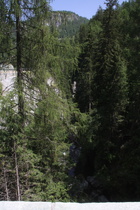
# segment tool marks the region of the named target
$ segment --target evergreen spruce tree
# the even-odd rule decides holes
[[[91,101],[91,75],[92,61],[91,56],[92,46],[90,34],[91,33],[90,28],[90,26],[86,25],[82,25],[79,32],[79,40],[81,47],[81,51],[79,56],[78,69],[76,73],[76,100],[81,111],[84,112],[88,112],[90,111]]]
[[[117,145],[119,141],[121,130],[121,126],[123,122],[123,114],[124,114],[127,102],[127,85],[126,66],[124,61],[122,57],[122,51],[120,47],[119,40],[120,40],[118,28],[117,0],[107,0],[106,3],[107,8],[104,13],[103,20],[103,28],[97,50],[97,54],[95,55],[93,67],[93,71],[95,74],[93,81],[92,89],[93,93],[93,105],[96,112],[93,116],[93,118],[97,119],[92,129],[98,124],[98,128],[95,132],[94,139],[93,139],[96,151],[95,166],[96,172],[105,178],[109,180],[110,173],[109,171],[116,157],[117,153]],[[104,177],[106,173],[106,178]]]
[[[1,139],[0,144],[2,147],[0,154],[2,158],[3,164],[1,168],[1,172],[2,176],[1,183],[5,180],[4,188],[2,188],[3,199],[12,200],[35,200],[66,201],[70,199],[68,193],[69,189],[68,180],[68,171],[70,166],[69,161],[69,150],[70,142],[68,138],[71,125],[71,114],[72,104],[70,94],[70,83],[72,71],[77,64],[77,48],[72,48],[68,40],[62,41],[58,40],[50,31],[48,26],[45,26],[46,13],[48,6],[46,8],[46,1],[33,1],[31,5],[29,1],[12,1],[7,3],[7,9],[14,23],[15,21],[14,30],[16,27],[16,36],[14,35],[16,46],[16,53],[12,61],[17,70],[17,82],[13,91],[1,100],[1,120],[3,124],[0,130]],[[65,82],[69,80],[69,83]]]
[[[140,64],[139,57],[140,42],[139,35],[139,31],[140,9],[140,0],[132,1],[123,3],[120,9],[121,21],[121,28],[122,38],[121,42],[123,47],[123,53],[127,62],[128,87],[128,100],[127,111],[125,117],[125,121],[123,133],[123,137],[121,143],[120,157],[120,161],[118,177],[120,180],[124,180],[123,185],[118,185],[118,191],[121,197],[123,197],[126,201],[131,200],[135,201],[139,200],[139,188],[140,184],[139,180],[137,176],[139,170],[139,163],[140,159],[139,154],[140,147],[139,146],[139,125],[140,121],[139,108],[139,94],[140,96],[139,87],[140,82],[139,77],[139,68]]]
[[[94,55],[96,47],[98,40],[98,36],[101,30],[100,23],[97,21],[91,20],[88,25],[84,25],[80,28],[79,35],[79,41],[81,49],[80,56],[79,54],[78,70],[77,70],[75,75],[76,81],[76,94],[75,99],[78,104],[79,107],[82,112],[90,112],[92,108],[92,102],[93,102],[91,86],[93,77],[92,67],[93,63]]]
[[[7,5],[5,0],[2,0],[0,3],[0,42],[1,46],[0,55],[0,64],[4,64],[9,63],[12,61],[13,52],[14,48],[13,41],[14,41],[12,36],[12,32],[14,25],[11,18],[8,14],[8,10]]]
[[[3,17],[9,17],[11,21],[8,27],[10,27],[12,23],[13,29],[16,32],[12,34],[15,39],[15,44],[16,54],[12,53],[16,56],[10,62],[14,63],[17,70],[17,89],[16,95],[10,95],[8,100],[4,99],[6,103],[4,106],[1,103],[1,119],[4,125],[1,128],[1,144],[3,145],[1,153],[2,157],[9,160],[8,163],[4,161],[3,172],[4,177],[6,177],[6,171],[11,170],[12,174],[11,178],[7,179],[6,192],[7,190],[7,199],[14,200],[19,200],[24,199],[23,193],[25,195],[27,190],[25,184],[29,176],[25,175],[27,171],[31,170],[35,157],[32,155],[32,151],[28,148],[27,144],[28,142],[26,137],[25,126],[25,122],[27,126],[27,117],[25,120],[25,96],[24,92],[25,88],[24,84],[25,84],[23,76],[23,68],[25,71],[25,66],[23,62],[23,49],[25,48],[24,44],[24,40],[23,38],[25,34],[26,28],[27,27],[23,27],[25,22],[29,19],[35,17],[42,25],[42,17],[39,21],[39,15],[38,17],[37,9],[45,8],[46,2],[40,1],[42,2],[35,2],[31,3],[26,1],[3,1],[6,9],[2,11]],[[9,63],[9,58],[3,62]],[[23,168],[24,159],[29,159],[26,161]],[[21,151],[24,151],[24,155],[22,157]],[[28,186],[28,188],[31,188],[32,182]],[[11,167],[9,170],[9,162],[11,163]],[[10,145],[7,146],[8,142],[11,142]],[[7,49],[3,48],[7,52],[9,48]],[[11,186],[9,190],[8,191],[8,186]],[[34,157],[34,159],[30,158],[31,156]],[[8,152],[4,151],[8,149]],[[16,105],[18,102],[18,107]],[[17,109],[19,110],[17,114]],[[2,114],[5,113],[5,116]],[[27,152],[25,155],[25,151]],[[39,31],[39,24],[38,29]],[[43,13],[42,12],[41,17]],[[0,20],[3,21],[3,19]]]

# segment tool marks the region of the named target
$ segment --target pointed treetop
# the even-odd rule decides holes
[[[106,0],[105,3],[107,7],[108,8],[112,8],[117,6],[118,4],[118,0]]]

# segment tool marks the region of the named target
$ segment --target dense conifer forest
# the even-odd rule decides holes
[[[21,0],[0,0],[0,71],[5,65],[12,64],[16,70],[17,76],[13,89],[6,94],[3,94],[2,84],[0,84],[0,200],[49,201],[82,202],[129,201],[140,201],[140,181],[139,177],[140,171],[140,23],[140,0],[132,0],[119,5],[117,0],[105,0],[106,9],[99,8],[93,18],[78,27],[78,30],[72,29],[72,22],[63,23],[60,30],[53,25],[49,24],[51,9],[48,1],[44,0],[39,1]],[[70,29],[72,33],[65,29]],[[47,82],[51,80],[51,85]]]

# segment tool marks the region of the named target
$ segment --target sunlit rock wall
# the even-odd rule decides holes
[[[11,64],[7,64],[9,65],[0,65],[0,82],[2,85],[2,95],[6,95],[7,92],[8,94],[8,92],[13,90],[14,86],[17,76],[17,72]],[[60,92],[55,83],[54,79],[50,76],[46,82],[48,86],[53,88],[53,89],[56,93],[57,94],[61,93]]]
[[[15,83],[17,73],[14,69],[14,67],[10,64],[8,65],[2,66],[1,64],[0,69],[0,82],[2,85],[2,95],[4,95],[8,92],[12,90],[14,86],[14,81]]]

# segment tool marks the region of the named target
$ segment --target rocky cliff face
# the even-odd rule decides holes
[[[86,18],[80,16],[72,12],[66,11],[54,11],[50,13],[48,21],[48,25],[55,27],[56,27],[59,33],[59,37],[61,38],[70,37],[74,36],[78,31],[80,27],[81,24],[85,24],[88,23],[89,20]]]
[[[2,86],[2,95],[6,95],[6,93],[12,90],[13,90],[15,80],[16,80],[17,73],[13,66],[10,64],[6,65],[1,65],[0,68],[0,83]]]
[[[0,94],[2,94],[4,96],[8,93],[14,89],[14,86],[17,79],[17,73],[16,69],[14,69],[13,65],[9,64],[5,65],[0,65]],[[57,95],[60,91],[56,86],[56,84],[54,80],[51,76],[50,74],[50,76],[46,81],[46,85],[47,85],[52,88],[55,92]],[[26,83],[25,84],[26,86]]]
[[[62,26],[60,25],[65,24],[69,22],[74,22],[76,19],[76,21],[82,18],[84,22],[85,21],[88,19],[79,16],[76,14],[72,12],[62,11],[54,11],[50,13],[49,20],[50,24],[52,24],[56,26],[57,27]]]

